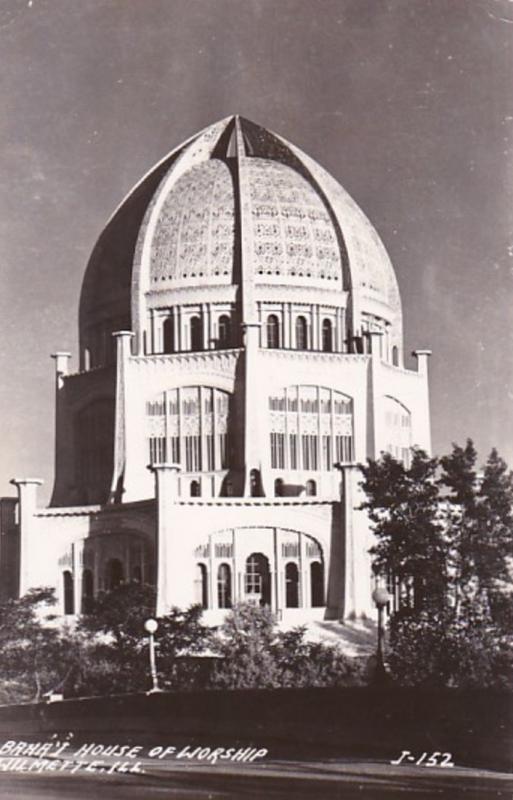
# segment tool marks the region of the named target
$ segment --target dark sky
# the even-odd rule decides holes
[[[13,475],[44,477],[48,496],[53,468],[53,367],[49,353],[69,348],[76,357],[78,296],[87,258],[105,221],[134,183],[162,156],[200,128],[231,113],[239,113],[283,135],[319,161],[343,184],[376,226],[395,266],[403,299],[406,349],[430,347],[433,451],[446,452],[452,443],[473,436],[483,460],[493,445],[513,464],[513,148],[513,0],[0,0],[0,112],[1,348],[0,412],[1,426],[0,493],[11,493],[7,482]]]

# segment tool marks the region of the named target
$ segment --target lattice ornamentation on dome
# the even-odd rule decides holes
[[[180,178],[168,194],[160,212],[152,242],[151,263],[151,284],[155,285],[162,281],[209,278],[214,282],[230,282],[233,259],[235,231],[235,206],[233,184],[229,168],[222,162],[214,159],[192,168]]]
[[[251,210],[253,225],[255,268],[257,275],[286,275],[292,278],[306,278],[326,280],[341,280],[341,261],[337,240],[330,217],[319,196],[302,176],[283,164],[262,159],[247,159],[246,165],[249,175]]]

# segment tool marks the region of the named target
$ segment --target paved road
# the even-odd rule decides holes
[[[504,773],[473,769],[446,769],[403,766],[394,767],[386,763],[357,760],[317,761],[313,762],[273,761],[257,764],[225,765],[181,764],[172,763],[160,764],[144,759],[144,774],[114,774],[78,772],[74,774],[64,773],[0,773],[0,800],[79,800],[100,797],[104,800],[232,800],[276,800],[283,798],[322,800],[393,800],[414,798],[418,800],[458,800],[462,797],[466,800],[510,800],[513,795],[513,777]]]

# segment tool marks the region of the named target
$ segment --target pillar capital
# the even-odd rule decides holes
[[[147,468],[156,474],[161,473],[177,473],[181,471],[181,466],[179,463],[167,462],[162,463],[157,463],[149,464]]]
[[[245,330],[250,328],[254,328],[258,329],[262,327],[262,323],[258,321],[252,321],[250,322],[242,322],[241,325],[242,329]]]
[[[135,333],[133,331],[125,330],[123,330],[113,331],[112,336],[115,338],[121,338],[126,337],[131,338],[135,337]]]
[[[38,486],[43,485],[44,481],[38,478],[14,478],[10,480],[10,484],[15,485],[18,487],[22,487],[28,485],[33,485]]]

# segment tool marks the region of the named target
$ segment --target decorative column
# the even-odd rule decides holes
[[[370,348],[370,365],[368,393],[370,402],[368,403],[369,415],[367,421],[367,457],[376,458],[381,448],[380,435],[379,405],[377,399],[379,394],[378,389],[379,371],[381,367],[380,342],[383,335],[382,330],[371,330],[364,334],[368,337]]]
[[[428,377],[428,358],[432,355],[432,351],[428,349],[421,349],[419,350],[415,350],[411,353],[417,360],[417,370],[419,374]]]
[[[353,504],[353,484],[356,467],[351,465],[335,464],[341,475],[341,482],[340,503],[341,507],[339,551],[331,554],[331,559],[336,558],[340,563],[329,568],[331,574],[334,570],[334,583],[343,586],[342,592],[335,599],[330,591],[331,587],[327,587],[328,605],[333,608],[336,602],[339,618],[346,618],[353,613],[357,612],[357,594],[355,560],[356,555]],[[366,575],[361,578],[365,580]]]
[[[244,373],[244,477],[244,496],[251,496],[251,470],[257,470],[260,476],[261,485],[263,486],[264,477],[262,469],[261,456],[262,443],[260,438],[258,421],[261,415],[261,410],[259,406],[259,387],[265,376],[259,375],[258,365],[259,349],[258,345],[259,339],[260,322],[243,323],[245,368]]]
[[[112,334],[117,343],[116,376],[115,421],[114,452],[114,464],[111,488],[111,502],[121,502],[121,498],[124,488],[123,484],[126,459],[127,439],[127,397],[128,393],[126,389],[128,362],[131,355],[131,342],[135,334],[130,331],[119,331]]]
[[[72,566],[74,601],[74,613],[78,614],[82,613],[83,585],[83,563],[84,541],[83,539],[72,543]]]
[[[51,501],[51,505],[63,505],[70,504],[70,490],[72,490],[74,479],[74,464],[72,459],[73,447],[73,438],[74,432],[71,417],[66,403],[65,378],[69,373],[69,361],[72,355],[67,352],[57,352],[51,355],[55,363],[55,484]]]
[[[19,596],[23,595],[31,588],[30,575],[30,558],[37,560],[44,555],[38,552],[37,547],[32,547],[31,536],[34,525],[34,515],[37,504],[37,487],[43,484],[43,480],[36,478],[27,478],[25,479],[13,479],[9,482],[16,486],[18,491],[20,544],[19,555]]]
[[[430,413],[429,385],[428,376],[428,360],[431,354],[431,350],[424,349],[413,351],[412,355],[417,358],[417,370],[422,386],[419,395],[419,405],[413,421],[416,425],[416,436],[415,441],[429,453],[431,452],[431,436]]]
[[[177,518],[178,478],[180,468],[178,464],[165,463],[152,465],[150,469],[154,472],[156,481],[157,525],[155,550],[156,560],[156,585],[157,593],[156,616],[167,614],[171,606],[186,608],[194,602],[194,587],[193,558],[191,552],[191,544],[187,536],[187,530],[179,530],[179,522]]]
[[[309,577],[307,551],[307,538],[303,533],[298,533],[299,563],[300,597],[300,607],[305,608],[311,606],[311,601],[309,588]]]

